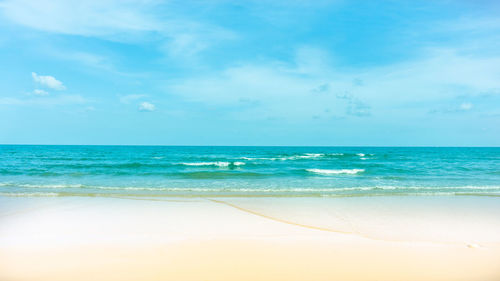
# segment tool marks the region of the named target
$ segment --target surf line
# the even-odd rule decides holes
[[[370,236],[357,231],[345,231],[332,229],[324,227],[317,226],[304,224],[286,220],[267,215],[248,209],[239,206],[225,201],[207,198],[205,199],[215,203],[225,205],[247,213],[278,222],[300,227],[310,229],[328,232],[349,235],[355,235],[364,238],[372,240],[390,242],[420,242],[436,244],[445,245],[459,245],[463,246],[464,243],[456,242],[432,241],[422,241],[400,240],[396,240],[386,239]],[[465,245],[469,248],[472,248],[469,243]]]
[[[366,236],[359,232],[352,231],[348,231],[336,230],[328,228],[317,226],[303,224],[279,218],[274,217],[267,215],[248,209],[239,206],[225,201],[207,198],[207,200],[216,203],[225,205],[239,210],[248,213],[261,217],[278,222],[296,226],[311,229],[328,232],[344,234],[353,235],[357,235],[361,236],[365,238],[373,239],[373,238]]]

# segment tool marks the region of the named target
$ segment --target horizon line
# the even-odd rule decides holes
[[[27,143],[17,144],[8,143],[4,144],[0,144],[0,146],[138,146],[151,147],[155,146],[160,147],[367,147],[380,148],[387,147],[410,148],[476,148],[500,148],[500,146],[483,146],[479,145],[475,146],[456,146],[426,145],[213,145],[209,144],[199,145],[166,144],[25,144]]]

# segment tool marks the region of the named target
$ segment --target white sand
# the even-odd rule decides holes
[[[174,198],[138,199],[68,197],[64,198],[16,198],[0,197],[0,280],[333,280],[500,280],[500,198],[486,197],[379,197],[357,198],[227,198],[199,199]]]

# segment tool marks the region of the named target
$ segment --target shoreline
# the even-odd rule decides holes
[[[495,197],[437,196],[313,198],[173,198],[147,198],[73,197],[0,197],[0,265],[0,279],[7,280],[113,280],[388,280],[498,280],[500,273],[498,269],[500,257],[500,205]]]
[[[408,192],[380,193],[363,194],[349,193],[345,194],[303,193],[296,192],[287,194],[261,193],[256,192],[252,193],[237,192],[219,193],[215,192],[211,193],[190,192],[184,193],[133,193],[105,193],[57,192],[0,192],[0,197],[13,198],[46,197],[61,197],[104,198],[129,199],[134,200],[140,198],[144,198],[144,200],[154,200],[153,198],[241,198],[330,198],[338,198],[389,197],[463,197],[500,197],[500,194],[487,192],[482,193],[476,192],[458,192],[452,191],[450,192],[433,192],[425,193],[421,192],[409,193]]]

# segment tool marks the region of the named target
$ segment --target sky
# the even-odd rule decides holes
[[[0,144],[109,144],[144,145],[225,145],[416,146],[500,146],[500,2],[491,0],[465,1],[437,0],[432,1],[264,0],[233,1],[81,0],[0,0]]]

